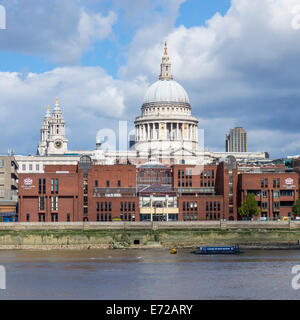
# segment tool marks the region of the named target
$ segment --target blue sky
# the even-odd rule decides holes
[[[131,41],[142,22],[139,21],[128,28],[125,11],[120,8],[116,8],[119,14],[119,20],[113,27],[114,35],[102,41],[97,41],[84,53],[79,61],[76,61],[75,65],[88,66],[100,66],[106,70],[111,76],[117,76],[118,67],[127,61],[123,53]],[[177,27],[181,25],[188,27],[203,25],[209,19],[217,12],[220,12],[223,16],[230,7],[230,0],[212,0],[208,1],[200,0],[188,0],[180,6],[179,12],[175,24]],[[60,64],[54,63],[36,54],[26,54],[21,51],[12,51],[0,50],[0,70],[8,72],[27,72],[27,71],[39,73],[51,70],[58,66],[63,66]],[[102,14],[107,14],[111,8],[110,1],[88,2],[90,1],[81,1],[78,3],[88,4],[89,10],[94,10],[101,9]],[[157,11],[163,10],[159,4],[154,8]],[[8,9],[13,10],[13,5]],[[8,18],[8,29],[10,23]]]
[[[132,124],[135,117],[139,115],[142,99],[149,85],[157,79],[164,41],[167,40],[175,79],[185,88],[189,95],[194,115],[199,118],[199,127],[205,129],[205,144],[210,150],[223,151],[225,135],[232,126],[243,126],[248,132],[249,151],[267,151],[274,157],[300,153],[300,131],[298,124],[300,97],[300,26],[300,12],[298,0],[93,0],[53,0],[49,3],[42,0],[0,0],[7,12],[7,30],[0,30],[0,125],[1,129],[0,152],[5,154],[8,148],[13,148],[17,154],[35,153],[39,137],[39,131],[47,104],[53,107],[55,96],[59,96],[66,121],[70,149],[93,149],[97,130],[104,127],[116,128],[119,120],[128,120]]]

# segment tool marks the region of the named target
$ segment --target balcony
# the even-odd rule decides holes
[[[98,188],[98,187],[93,189],[93,197],[135,197],[137,194],[136,188]]]
[[[179,193],[184,194],[190,193],[195,194],[210,194],[214,195],[215,193],[215,188],[213,187],[206,187],[202,188],[178,188],[174,189]]]

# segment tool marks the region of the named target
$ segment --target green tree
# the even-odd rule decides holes
[[[296,202],[292,207],[292,212],[295,217],[298,216],[300,216],[300,199],[297,199]]]
[[[247,194],[244,202],[240,208],[238,210],[239,215],[242,217],[247,217],[258,216],[260,212],[260,210],[254,194]]]

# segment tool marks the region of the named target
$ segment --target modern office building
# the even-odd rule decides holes
[[[0,221],[17,221],[17,212],[18,190],[18,165],[14,157],[15,156],[0,156]]]
[[[236,153],[247,152],[247,134],[245,130],[241,127],[237,127],[233,129],[230,129],[230,131],[228,135],[226,135],[226,152],[231,152]]]

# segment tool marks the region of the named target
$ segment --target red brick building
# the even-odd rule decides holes
[[[41,222],[60,221],[110,221],[118,219],[125,221],[185,221],[208,220],[239,220],[238,209],[243,202],[247,193],[254,193],[257,201],[262,210],[261,216],[270,219],[291,215],[292,206],[298,197],[298,173],[286,173],[283,166],[259,166],[239,165],[233,160],[226,161],[216,164],[202,166],[178,165],[167,167],[157,163],[148,163],[138,167],[129,164],[103,165],[94,165],[88,156],[83,156],[77,166],[45,166],[45,173],[19,174],[19,221]]]

